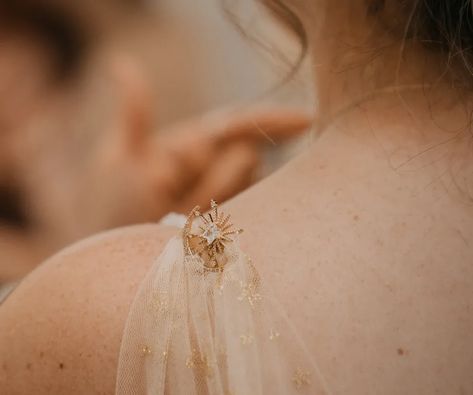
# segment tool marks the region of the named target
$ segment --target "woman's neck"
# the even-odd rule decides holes
[[[316,102],[317,130],[323,129],[342,113],[375,96],[412,90],[427,91],[430,95],[433,88],[437,97],[459,97],[459,92],[452,89],[451,82],[446,74],[446,61],[444,57],[411,40],[403,40],[403,32],[392,33],[380,23],[377,15],[369,15],[365,1],[345,1],[341,4],[322,0],[306,9],[302,18],[307,31],[310,55],[312,59],[314,82],[314,95]],[[321,2],[326,2],[322,7]]]

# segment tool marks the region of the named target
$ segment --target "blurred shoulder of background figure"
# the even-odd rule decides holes
[[[210,198],[226,199],[252,183],[258,165],[262,143],[286,140],[306,129],[310,121],[303,112],[286,109],[228,111],[208,116],[198,116],[220,104],[229,104],[229,97],[244,100],[264,90],[268,81],[254,76],[237,85],[224,82],[239,72],[247,73],[242,56],[245,51],[227,56],[225,61],[237,64],[230,74],[221,61],[222,42],[214,41],[216,53],[211,56],[204,39],[199,41],[191,17],[169,3],[124,0],[84,1],[62,0],[3,0],[0,4],[0,282],[20,278],[46,256],[67,244],[98,231],[132,223],[157,220],[170,211],[186,211],[195,203],[205,205]],[[202,12],[203,5],[191,3]],[[175,123],[193,116],[193,120]]]

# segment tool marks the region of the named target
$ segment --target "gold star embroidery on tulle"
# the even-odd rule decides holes
[[[196,365],[196,360],[198,359],[199,355],[197,352],[198,351],[193,350],[190,356],[187,357],[186,362],[186,366],[189,368],[194,368]]]
[[[146,346],[142,346],[140,351],[141,351],[142,356],[146,357],[147,356],[151,355],[152,352],[150,347],[145,345]]]
[[[196,374],[200,374],[206,377],[213,377],[213,369],[210,362],[205,354],[201,354],[200,352],[195,349],[193,349],[190,356],[186,360],[186,365],[189,369],[193,369],[196,373]]]
[[[241,337],[240,338],[241,344],[245,346],[248,345],[252,344],[254,340],[254,337],[250,334],[243,334],[239,336]]]
[[[306,386],[310,385],[310,374],[298,367],[294,373],[292,380],[297,390],[299,390]]]
[[[162,358],[163,362],[167,362],[169,356],[169,352],[167,351],[163,351],[162,354]]]
[[[165,294],[160,294],[156,293],[152,298],[151,302],[151,306],[154,312],[162,314],[166,314],[169,311],[168,302]]]
[[[238,298],[239,301],[243,301],[246,300],[252,308],[254,308],[257,301],[258,302],[262,298],[258,291],[258,287],[256,283],[257,282],[253,282],[245,283],[241,282],[240,284],[241,288],[241,292]]]
[[[270,330],[269,339],[272,341],[278,339],[280,337],[280,333],[277,331],[273,329]]]
[[[227,244],[234,241],[233,236],[242,232],[242,229],[234,229],[234,225],[230,221],[230,216],[219,212],[217,203],[213,199],[211,202],[211,211],[206,215],[201,214],[198,206],[194,208],[188,218],[183,231],[184,246],[187,254],[200,256],[204,262],[204,270],[214,272],[222,272],[228,260],[224,253]],[[194,233],[192,229],[193,222],[198,218],[202,221],[198,227],[198,232]]]

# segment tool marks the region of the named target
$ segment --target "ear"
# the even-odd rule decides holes
[[[147,79],[144,72],[136,60],[129,55],[120,53],[111,56],[110,65],[111,77],[115,87],[117,107],[116,126],[117,130],[114,131],[127,152],[138,156],[147,147],[150,140],[153,123],[152,96],[147,84]]]

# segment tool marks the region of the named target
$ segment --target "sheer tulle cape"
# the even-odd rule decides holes
[[[132,305],[124,332],[119,360],[116,393],[120,395],[166,394],[177,395],[251,395],[274,394],[324,394],[329,393],[315,364],[290,322],[272,297],[267,286],[263,283],[253,262],[239,247],[237,242],[231,244],[226,251],[228,262],[222,272],[210,272],[203,269],[203,262],[199,256],[185,254],[182,237],[175,237],[168,244],[161,256],[157,259],[141,286]]]

